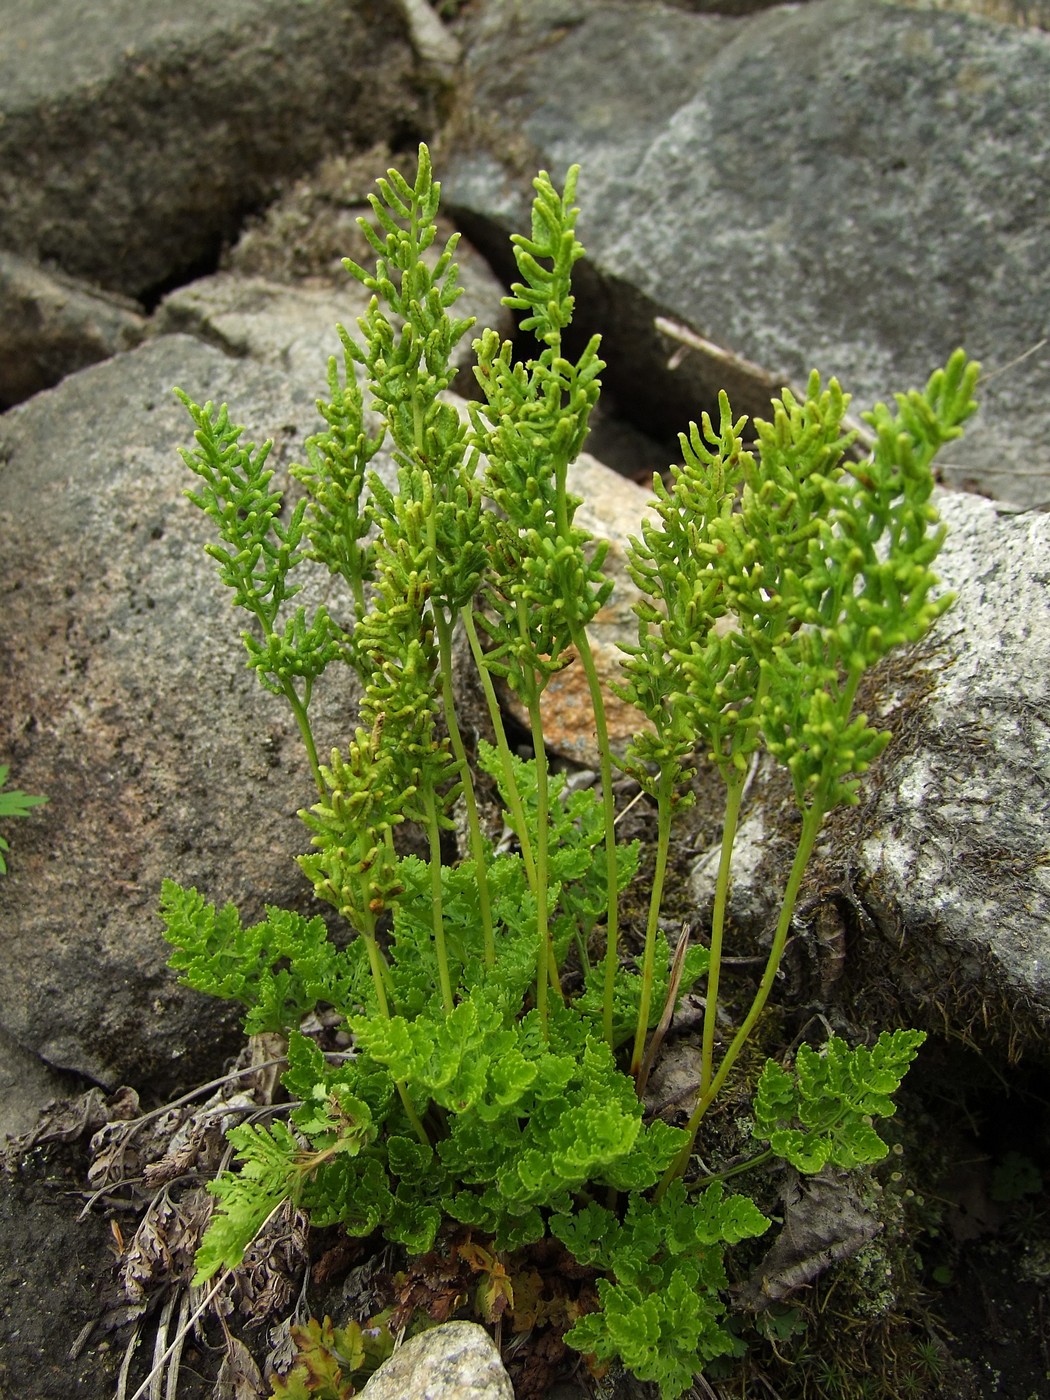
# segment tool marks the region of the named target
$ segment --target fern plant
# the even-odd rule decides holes
[[[644,595],[620,690],[647,720],[620,763],[656,804],[658,836],[647,929],[637,958],[622,945],[617,910],[639,864],[636,845],[616,843],[612,756],[587,626],[610,596],[603,546],[578,526],[566,472],[585,441],[603,366],[596,337],[573,359],[563,340],[573,314],[575,168],[560,192],[545,173],[536,178],[531,231],[512,240],[520,278],[507,300],[536,346],[526,359],[491,330],[474,340],[481,397],[464,419],[447,400],[453,349],[472,326],[452,313],[458,294],[454,236],[433,260],[439,192],[424,145],[413,182],[391,170],[372,197],[374,268],[346,267],[373,295],[355,337],[345,330],[298,479],[307,494],[289,512],[266,464],[269,447],[246,446],[226,409],[190,404],[197,446],[182,455],[201,483],[191,497],[214,521],[221,541],[208,548],[252,624],[243,642],[263,686],[288,700],[302,733],[317,793],[302,813],[313,847],[299,862],[315,891],[358,935],[342,950],[329,943],[323,922],[269,908],[265,922],[245,930],[236,911],[168,881],[161,904],[174,965],[194,988],[243,1003],[246,1028],[286,1034],[290,1120],[233,1129],[237,1166],[213,1184],[218,1206],[197,1258],[198,1282],[238,1263],[256,1230],[285,1199],[360,1236],[377,1229],[415,1254],[429,1251],[444,1221],[462,1222],[510,1250],[553,1234],[600,1275],[600,1310],[581,1319],[565,1339],[598,1362],[616,1358],[675,1398],[708,1361],[740,1346],[725,1320],[725,1250],[769,1226],[752,1200],[711,1179],[687,1185],[696,1135],[764,1010],[781,960],[802,875],[827,812],[856,798],[858,780],[889,739],[853,710],[860,676],[892,647],[917,640],[949,604],[930,570],[944,535],[931,502],[931,457],[970,414],[977,368],[959,351],[926,387],[870,414],[876,449],[859,467],[847,459],[846,396],[814,375],[802,402],[785,392],[749,447],[725,397],[681,438],[683,462],[655,484],[656,515],[630,547],[630,568]],[[757,1162],[776,1156],[804,1172],[876,1162],[886,1150],[875,1129],[923,1035],[900,1030],[868,1046],[800,1047],[792,1070],[771,1060],[753,1090]],[[787,766],[801,817],[799,840],[765,974],[717,1065],[714,1033],[732,852],[749,761],[760,748]],[[727,788],[723,843],[711,938],[673,962],[659,923],[673,817],[688,803],[697,750],[708,754]],[[685,1129],[646,1116],[639,1093],[652,1028],[695,982],[707,989],[698,1103]],[[601,758],[598,788],[569,794],[544,752],[541,697],[552,676],[574,659],[588,679]],[[324,763],[309,727],[313,681],[337,662],[356,671],[363,696],[355,734]],[[461,628],[471,648],[496,739],[470,755],[457,719],[451,675],[453,632]],[[302,559],[319,560],[347,585],[340,616],[287,609]],[[355,1053],[333,1064],[300,1026],[319,1002],[345,1016]],[[479,769],[495,782],[514,844],[494,850],[482,827],[475,790]],[[534,757],[525,762],[510,750],[496,686],[518,696],[531,728]],[[468,837],[462,860],[443,864],[441,841],[461,811]],[[410,821],[422,830],[429,859],[399,853],[396,828]],[[398,468],[395,491],[369,465],[385,441]],[[368,427],[366,399],[384,426]]]

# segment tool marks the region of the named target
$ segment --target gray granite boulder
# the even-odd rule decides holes
[[[936,570],[958,599],[913,657],[891,657],[873,676],[868,702],[895,736],[862,784],[860,806],[830,816],[798,909],[796,943],[813,965],[819,997],[852,988],[890,985],[897,1018],[935,1030],[977,1035],[1011,1054],[1044,1052],[1050,1030],[1050,600],[1050,517],[1040,513],[1013,513],[969,494],[941,492],[937,504],[950,530]],[[767,761],[759,769],[739,836],[729,915],[737,934],[759,938],[773,926],[793,849],[792,804],[781,771]],[[701,910],[710,910],[718,855],[712,849],[697,860],[692,889]]]
[[[965,15],[862,0],[820,0],[739,17],[599,0],[537,0],[526,8],[505,0],[485,0],[467,37],[463,110],[439,164],[447,194],[473,239],[500,255],[505,231],[526,217],[533,171],[546,167],[560,180],[570,162],[581,164],[579,232],[590,259],[580,266],[580,313],[585,325],[605,331],[610,385],[632,416],[666,433],[708,406],[725,380],[724,365],[689,352],[672,377],[665,365],[675,343],[653,330],[661,315],[767,369],[776,381],[803,384],[812,366],[838,376],[859,409],[926,378],[960,344],[985,365],[981,418],[945,458],[945,480],[1025,505],[1050,504],[1050,348],[1040,345],[1050,323],[1050,284],[1044,272],[1050,188],[1050,35]],[[765,405],[742,398],[733,405],[752,413]]]
[[[4,629],[0,641],[0,747],[20,788],[48,795],[48,804],[14,833],[11,872],[0,883],[2,1030],[53,1067],[76,1070],[105,1085],[152,1080],[162,1092],[189,1074],[191,1057],[220,1056],[238,1034],[233,1009],[180,989],[167,967],[157,908],[161,880],[168,875],[258,919],[266,901],[302,907],[308,890],[290,855],[308,843],[295,814],[312,790],[295,723],[246,669],[238,637],[241,623],[202,548],[211,526],[181,493],[193,479],[176,454],[192,437],[190,420],[170,392],[176,383],[198,400],[225,400],[257,439],[275,437],[274,466],[287,465],[316,423],[313,389],[294,387],[275,369],[233,359],[188,336],[167,336],[73,376],[0,418],[0,536],[3,540]],[[342,673],[328,694],[322,677],[314,702],[323,752],[342,737],[350,700]]]
[[[104,293],[70,278],[49,273],[25,259],[0,251],[0,411],[58,382],[64,376],[134,346],[145,337],[146,320],[137,304],[114,293]]]
[[[335,147],[363,148],[382,138],[395,141],[427,133],[434,126],[434,90],[417,61],[402,8],[392,0],[349,5],[332,0],[178,0],[159,8],[121,0],[97,7],[72,0],[37,6],[2,0],[0,21],[0,246],[35,261],[47,262],[105,288],[141,298],[216,259],[222,243],[231,239],[244,215],[270,198],[279,180],[297,175]]]
[[[1044,514],[1010,514],[968,495],[943,495],[939,503],[950,530],[937,570],[959,597],[941,622],[919,702],[903,711],[900,734],[872,777],[870,802],[860,811],[853,852],[844,852],[856,907],[866,925],[872,924],[892,951],[895,973],[908,1000],[937,1023],[993,1040],[1013,1054],[1045,1045],[1050,1032],[1050,612],[1050,517]]]

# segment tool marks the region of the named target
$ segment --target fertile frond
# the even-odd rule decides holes
[[[938,582],[930,567],[945,537],[930,499],[933,488],[931,464],[938,447],[960,433],[960,424],[975,409],[970,394],[979,369],[960,351],[932,377],[925,392],[899,396],[896,416],[882,404],[867,416],[877,436],[871,459],[847,470],[840,465],[843,437],[833,442],[846,403],[835,382],[821,395],[814,375],[807,404],[779,410],[775,425],[762,424],[762,470],[772,469],[745,500],[743,514],[755,558],[749,577],[746,608],[760,647],[764,692],[760,718],[767,747],[790,769],[799,805],[828,807],[856,800],[857,780],[889,740],[851,712],[860,675],[894,647],[917,641],[952,602],[952,595],[932,596]],[[786,600],[775,618],[770,597]],[[800,467],[786,447],[795,440]],[[777,485],[787,471],[790,485]]]
[[[298,813],[310,831],[315,852],[296,859],[313,884],[318,897],[334,906],[356,930],[371,929],[376,918],[400,891],[392,839],[393,828],[403,820],[405,807],[415,794],[413,786],[404,787],[392,756],[382,746],[380,728],[374,728],[371,733],[359,728],[344,758],[337,750],[332,753],[330,766],[321,768],[326,796],[311,808]]]
[[[383,428],[371,437],[365,426],[362,394],[356,380],[355,365],[360,353],[342,326],[338,328],[343,345],[343,373],[334,355],[329,361],[328,376],[329,401],[318,400],[318,409],[327,427],[305,440],[306,464],[291,467],[291,474],[304,484],[311,498],[305,529],[311,547],[308,555],[344,577],[352,592],[358,618],[365,612],[365,584],[372,578],[374,547],[367,542],[369,514],[362,501],[369,464],[381,447],[385,434]]]
[[[540,343],[553,347],[560,344],[561,332],[571,323],[575,301],[570,291],[573,265],[583,256],[585,250],[575,237],[574,226],[579,210],[572,206],[580,167],[572,166],[567,173],[563,194],[559,195],[546,171],[540,172],[533,182],[536,193],[533,203],[531,238],[515,233],[511,238],[516,263],[523,281],[512,285],[511,295],[503,300],[510,308],[530,312],[520,323],[521,331],[531,330]]]
[[[202,479],[202,489],[185,493],[217,526],[225,546],[210,544],[205,549],[219,564],[222,581],[234,590],[234,602],[254,614],[267,632],[273,629],[281,604],[299,590],[288,582],[288,574],[300,558],[305,502],[296,507],[286,527],[279,522],[284,502],[282,492],[269,488],[274,474],[266,465],[273,442],[266,442],[258,449],[240,444],[244,428],[231,423],[226,405],[216,411],[213,404],[197,406],[180,390],[175,391],[197,424],[195,436],[199,449],[194,453],[180,449],[185,464]]]
[[[672,775],[679,786],[691,777],[690,759],[701,737],[713,760],[723,769],[742,768],[758,740],[752,715],[757,684],[757,671],[731,618],[731,547],[736,528],[733,512],[741,482],[754,463],[741,438],[746,419],[734,419],[725,393],[719,398],[720,420],[716,431],[708,414],[680,438],[684,463],[671,469],[671,487],[654,479],[656,522],[643,521],[641,539],[632,539],[628,554],[631,576],[644,597],[634,606],[639,620],[637,645],[625,646],[623,698],[644,712],[654,729],[638,734],[629,747],[625,767],[649,792],[656,793],[651,770]]]
[[[573,230],[576,212],[571,206],[578,171],[572,169],[560,196],[545,173],[535,180],[532,238],[514,237],[514,251],[524,282],[515,284],[506,305],[532,312],[521,323],[543,346],[537,358],[515,363],[511,344],[489,330],[475,344],[478,360],[476,376],[485,398],[483,406],[471,408],[474,445],[487,461],[485,491],[497,509],[486,516],[490,565],[485,587],[486,614],[478,618],[492,638],[491,665],[523,697],[537,684],[540,689],[563,663],[566,651],[609,596],[611,584],[600,571],[606,549],[572,523],[579,501],[566,490],[566,470],[581,450],[600,388],[601,361],[595,336],[575,363],[561,354],[561,332],[572,318],[571,272],[583,252]]]

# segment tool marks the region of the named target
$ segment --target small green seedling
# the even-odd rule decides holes
[[[47,797],[30,795],[17,790],[4,791],[9,769],[7,765],[0,765],[0,819],[8,817],[26,817],[33,808],[46,803]],[[8,841],[0,836],[0,874],[7,874],[7,866],[3,854],[11,850]]]
[[[283,1200],[359,1236],[378,1230],[416,1255],[429,1251],[444,1221],[460,1222],[510,1250],[553,1235],[599,1276],[600,1309],[578,1320],[565,1340],[599,1362],[617,1358],[672,1400],[710,1360],[740,1347],[727,1321],[725,1251],[770,1225],[752,1199],[711,1176],[692,1182],[694,1143],[767,1005],[783,954],[802,878],[826,814],[846,802],[890,738],[854,710],[861,677],[891,649],[916,642],[951,603],[931,570],[945,533],[932,502],[931,459],[972,411],[977,368],[958,351],[925,387],[867,415],[875,447],[860,465],[848,457],[847,395],[813,375],[802,400],[785,391],[750,446],[726,396],[681,438],[682,462],[655,483],[656,511],[629,551],[640,592],[637,641],[626,650],[620,692],[647,720],[620,763],[656,805],[657,840],[647,926],[637,958],[619,931],[619,904],[639,865],[637,845],[616,842],[613,757],[587,628],[614,588],[602,570],[606,548],[578,526],[567,474],[586,438],[604,367],[596,336],[573,358],[564,339],[573,315],[575,168],[560,193],[545,173],[536,178],[531,231],[511,239],[520,279],[507,299],[534,348],[525,358],[491,329],[473,341],[481,399],[463,417],[448,400],[454,350],[472,324],[457,317],[456,236],[433,259],[439,191],[423,146],[413,182],[392,170],[372,198],[374,268],[346,267],[373,295],[355,337],[342,328],[317,431],[294,473],[307,494],[289,511],[261,449],[243,443],[225,408],[190,403],[197,445],[183,457],[200,482],[191,497],[214,521],[220,540],[208,549],[250,621],[244,645],[264,687],[288,701],[303,737],[316,791],[302,813],[313,848],[298,860],[319,899],[335,909],[357,937],[337,948],[322,922],[272,907],[257,926],[169,881],[161,903],[174,965],[198,989],[243,1003],[247,1029],[286,1035],[290,1118],[231,1130],[238,1166],[212,1184],[219,1205],[197,1257],[197,1282],[238,1264],[255,1233]],[[756,1164],[778,1158],[802,1172],[865,1167],[887,1153],[876,1129],[924,1035],[901,1029],[853,1049],[837,1038],[767,1065],[752,1087]],[[758,751],[786,765],[800,816],[798,842],[766,968],[725,1050],[716,1054],[726,908],[746,774]],[[674,961],[660,923],[674,817],[688,802],[697,751],[708,755],[726,787],[724,832],[711,936]],[[684,1128],[646,1115],[639,1092],[654,1027],[691,985],[707,996],[696,1107]],[[570,792],[545,755],[541,700],[550,678],[574,660],[589,686],[601,763],[597,788]],[[354,670],[363,696],[355,733],[324,762],[308,718],[314,681],[328,666]],[[452,645],[457,630],[468,639],[495,739],[469,747],[453,700]],[[324,563],[344,591],[330,610],[288,609],[302,559]],[[354,1054],[333,1064],[300,1025],[319,1002],[338,1011],[353,1037]],[[514,844],[493,848],[479,816],[478,771],[496,783]],[[534,757],[522,761],[509,745],[496,686],[514,693],[528,719]],[[401,854],[394,835],[408,821],[422,831],[427,859]],[[459,861],[443,864],[441,846],[460,818],[467,835]],[[396,490],[370,466],[385,441],[397,466]],[[365,393],[383,428],[367,426]]]

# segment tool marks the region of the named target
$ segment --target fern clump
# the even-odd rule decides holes
[[[484,1233],[498,1252],[554,1236],[598,1279],[599,1309],[577,1319],[565,1339],[599,1364],[616,1359],[675,1398],[707,1363],[741,1346],[727,1319],[726,1252],[770,1225],[753,1200],[709,1176],[687,1187],[695,1138],[761,1016],[778,970],[802,877],[826,813],[857,798],[858,781],[889,739],[854,708],[860,677],[891,648],[917,640],[950,603],[931,570],[944,533],[931,502],[931,457],[970,414],[977,369],[959,351],[926,387],[868,415],[876,446],[866,463],[850,460],[845,393],[814,375],[802,400],[785,391],[750,443],[726,399],[681,437],[682,462],[654,484],[656,513],[630,547],[630,569],[640,589],[637,641],[625,650],[621,693],[647,719],[620,762],[656,806],[657,844],[645,939],[637,959],[620,946],[619,901],[638,870],[638,846],[616,842],[612,757],[587,626],[610,598],[604,546],[578,526],[567,471],[585,441],[604,366],[596,336],[573,359],[563,340],[574,311],[575,169],[562,189],[538,176],[530,234],[512,239],[519,276],[507,300],[536,344],[528,357],[490,330],[473,340],[481,398],[464,419],[447,400],[453,350],[472,325],[456,316],[455,237],[432,259],[439,191],[423,146],[413,182],[392,170],[372,198],[374,269],[346,267],[373,295],[355,336],[345,329],[298,478],[307,495],[289,511],[266,463],[269,447],[246,446],[224,407],[191,405],[197,448],[183,456],[202,484],[190,496],[214,521],[220,540],[208,549],[251,624],[243,642],[263,686],[288,700],[303,736],[316,790],[301,812],[312,846],[298,861],[316,893],[357,935],[338,949],[322,921],[271,908],[257,926],[168,881],[161,901],[175,966],[194,988],[241,1002],[247,1030],[286,1036],[288,1116],[231,1130],[235,1164],[212,1187],[218,1205],[197,1257],[197,1282],[238,1265],[251,1238],[285,1200],[358,1236],[378,1229],[412,1254],[426,1254],[447,1221]],[[756,1164],[778,1159],[802,1171],[863,1168],[886,1152],[876,1129],[923,1037],[900,1029],[867,1046],[799,1046],[792,1068],[771,1059],[752,1088]],[[720,1060],[715,1054],[726,901],[746,773],[760,750],[788,768],[801,829],[767,966]],[[687,804],[697,751],[708,754],[726,786],[726,815],[713,923],[708,940],[672,955],[659,921],[674,815]],[[685,1129],[646,1115],[640,1093],[668,1017],[694,983],[707,997],[697,1104]],[[540,700],[552,676],[573,661],[587,676],[601,760],[597,787],[570,793],[545,756]],[[356,671],[363,696],[355,732],[324,761],[313,740],[309,711],[314,680],[334,663]],[[305,1359],[283,1386],[301,1394],[314,1366],[334,1394],[366,1360],[360,1336],[325,1323],[302,1337]],[[470,644],[496,741],[470,751],[457,717],[450,666],[456,628]],[[346,613],[288,611],[302,560],[320,561],[346,583]],[[480,772],[495,781],[512,841],[496,850],[483,830],[475,788]],[[334,1009],[351,1038],[352,1053],[331,1058],[302,1027],[318,1005]],[[510,750],[496,686],[516,694],[528,719],[535,755],[526,762]],[[441,843],[462,812],[467,835],[462,860],[444,864]],[[403,855],[394,837],[406,821],[422,832],[427,858]],[[370,465],[384,441],[394,453],[397,489],[383,484]],[[367,429],[366,405],[381,416],[382,432]]]

